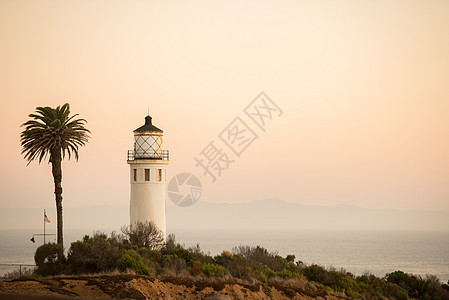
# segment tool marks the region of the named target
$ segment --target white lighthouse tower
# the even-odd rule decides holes
[[[152,124],[152,117],[148,115],[145,119],[145,124],[134,131],[134,150],[129,150],[127,163],[130,165],[130,224],[133,225],[137,222],[142,222],[153,221],[166,237],[166,167],[169,162],[169,154],[168,150],[163,150],[163,145],[162,141],[163,135],[163,131]]]

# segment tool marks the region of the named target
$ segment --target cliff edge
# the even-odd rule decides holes
[[[126,299],[207,299],[211,300],[240,299],[324,299],[328,300],[341,299],[348,299],[344,294],[331,294],[324,289],[302,280],[271,281],[264,285],[259,282],[249,283],[232,279],[214,279],[202,278],[198,279],[175,277],[152,278],[144,276],[125,274],[127,275],[70,276],[45,277],[36,279],[28,279],[0,280],[0,299],[55,299],[59,296],[89,298],[97,298],[109,299],[113,298]]]

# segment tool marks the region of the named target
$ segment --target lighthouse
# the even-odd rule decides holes
[[[163,149],[163,131],[152,124],[152,116],[145,116],[145,124],[134,131],[134,149],[128,151],[128,155],[127,162],[130,167],[130,224],[133,225],[138,222],[142,222],[153,221],[158,228],[162,231],[165,239],[166,233],[166,168],[169,162],[169,151]]]

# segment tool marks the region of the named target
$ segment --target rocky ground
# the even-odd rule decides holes
[[[4,279],[0,280],[0,299],[37,299],[55,299],[71,297],[110,299],[112,298],[125,299],[218,299],[324,299],[328,300],[341,299],[348,299],[342,294],[330,294],[321,288],[302,280],[285,280],[273,281],[263,285],[257,282],[251,284],[231,279],[188,278],[176,277],[150,278],[145,276],[127,275],[69,276],[47,277],[35,279],[18,279],[10,280]]]

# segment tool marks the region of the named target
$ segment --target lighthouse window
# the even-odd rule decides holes
[[[137,169],[133,169],[133,181],[137,181]]]
[[[158,169],[158,181],[162,181],[162,169]]]
[[[145,181],[150,181],[150,169],[145,169]]]

